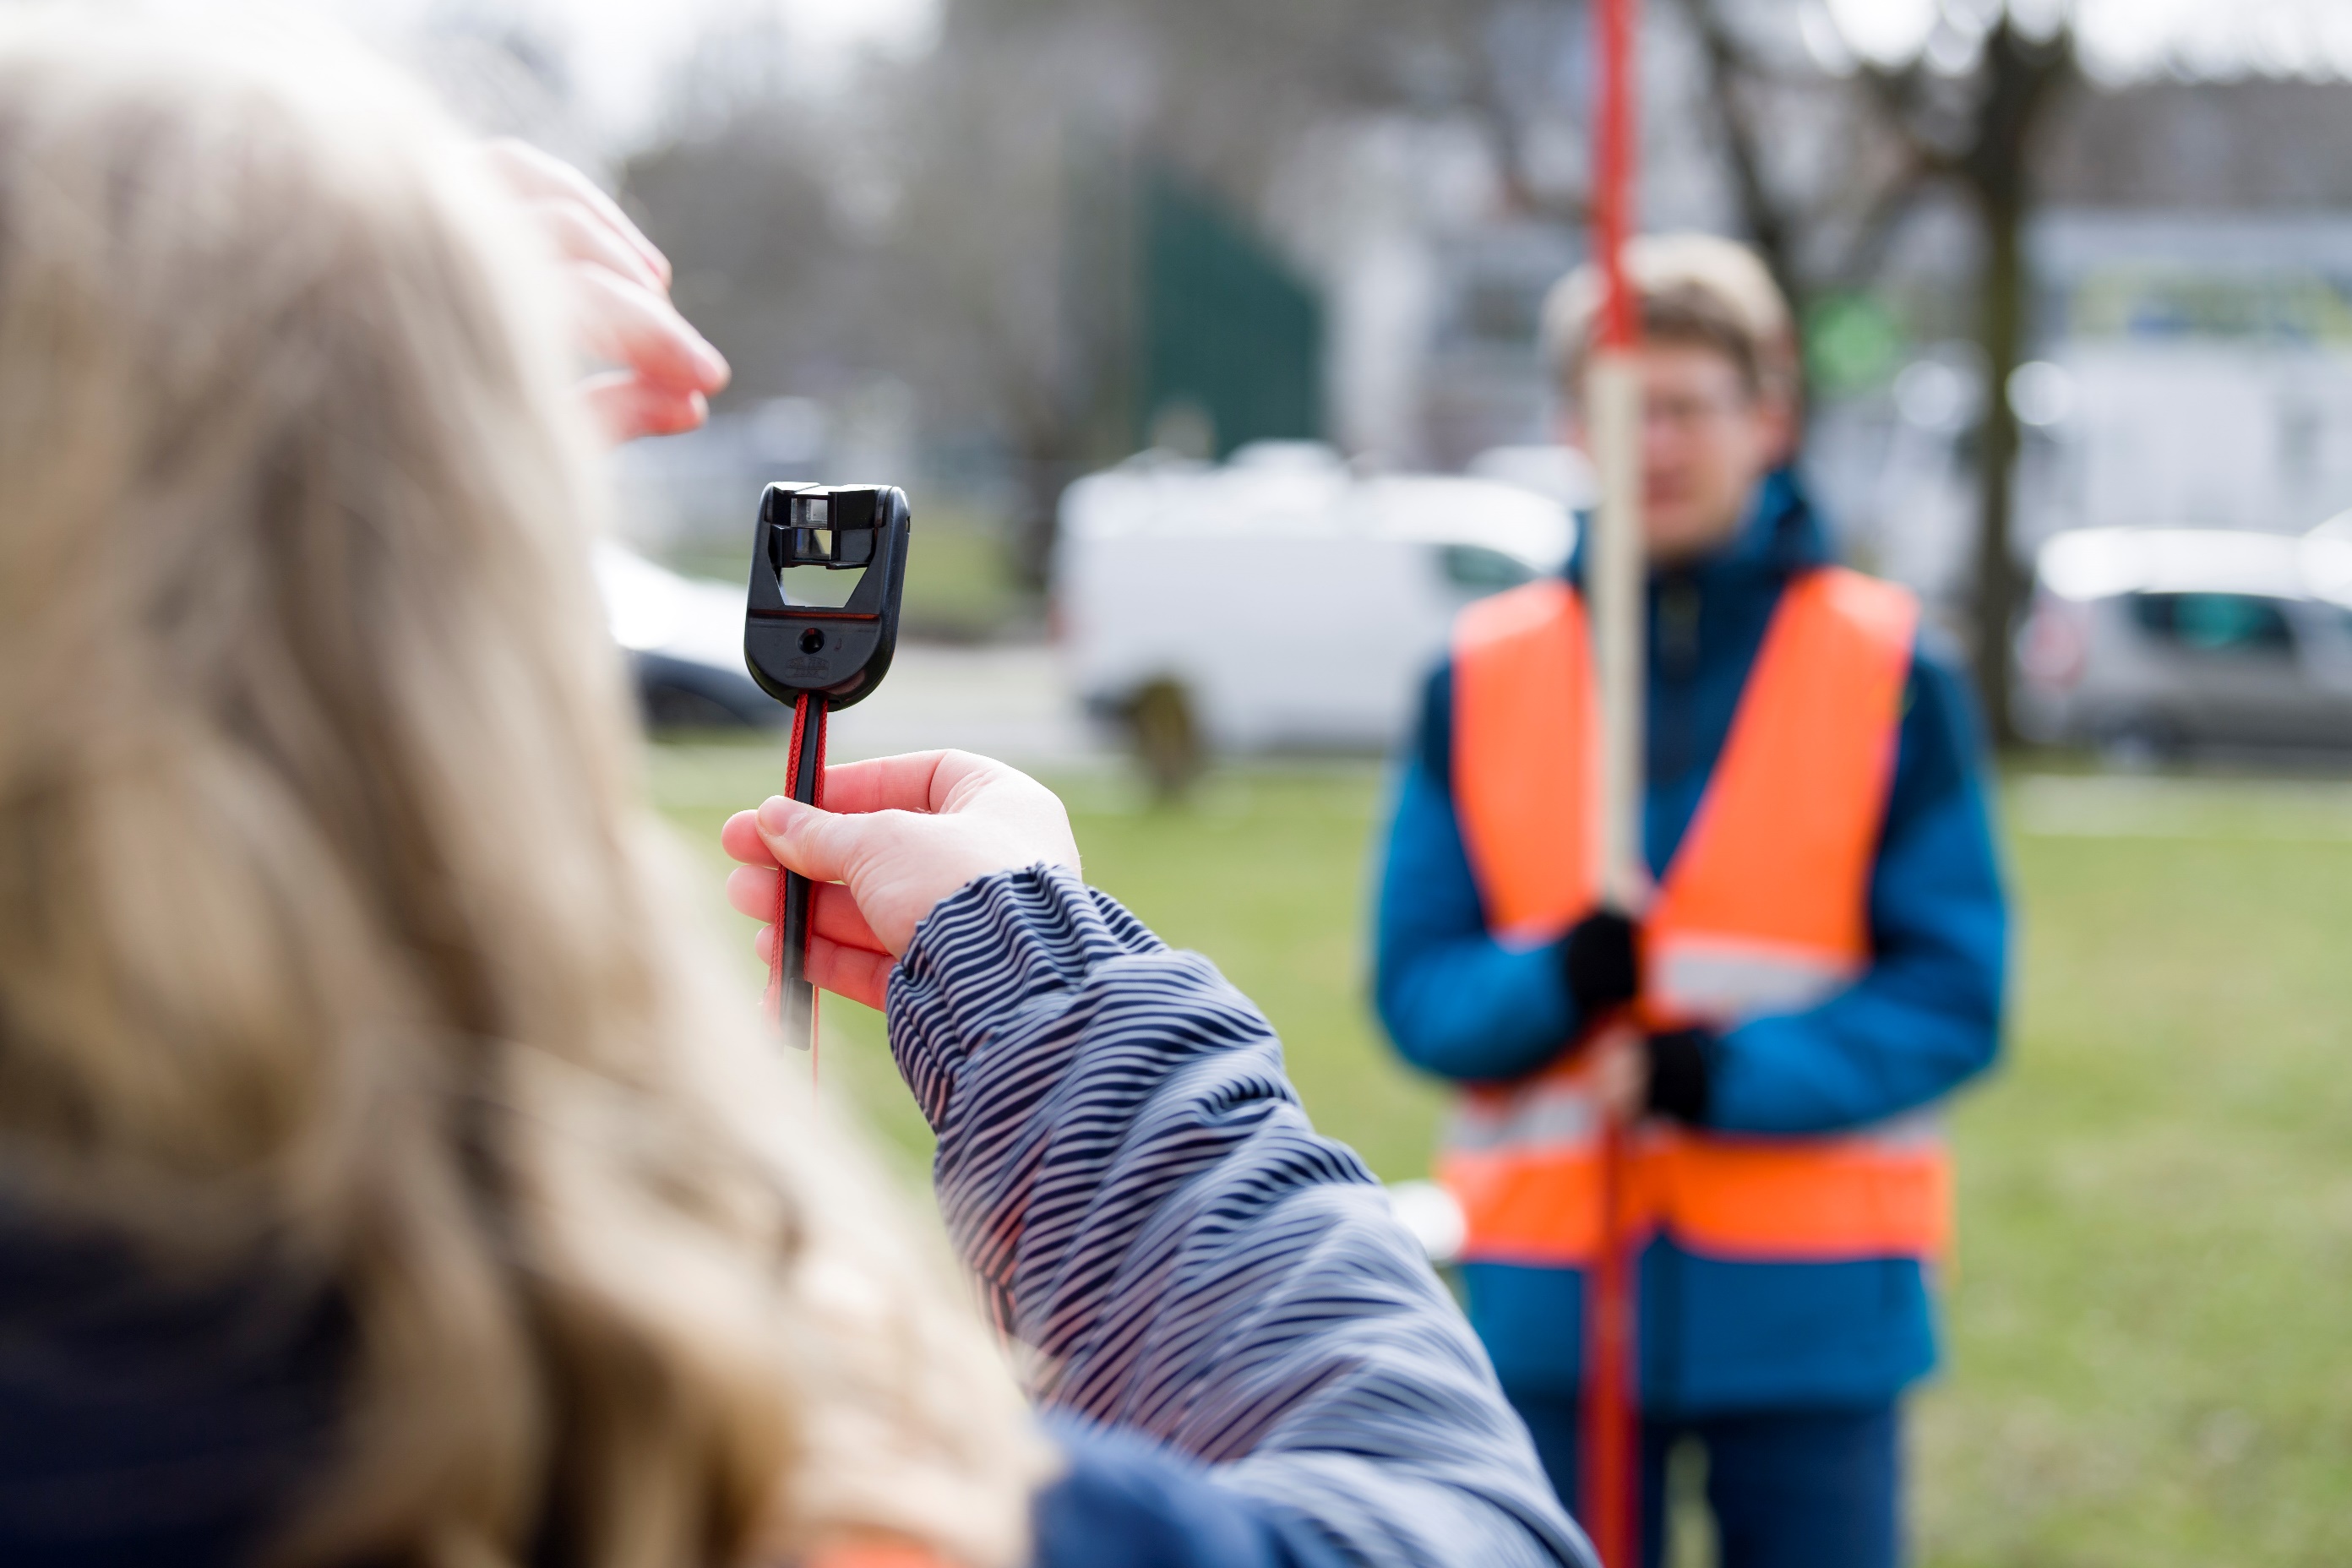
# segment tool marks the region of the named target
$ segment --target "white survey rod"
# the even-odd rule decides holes
[[[1621,347],[1602,347],[1591,361],[1586,387],[1589,425],[1601,491],[1585,565],[1601,707],[1599,853],[1603,899],[1613,906],[1637,915],[1647,901],[1650,880],[1643,854],[1643,829],[1645,574],[1641,515],[1642,386],[1635,355]]]

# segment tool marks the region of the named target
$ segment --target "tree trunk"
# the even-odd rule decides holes
[[[2025,577],[2016,560],[2013,508],[2021,426],[2008,400],[2009,381],[2025,356],[2032,297],[2024,248],[2024,228],[2031,207],[2031,155],[2039,125],[2053,96],[2074,75],[2072,36],[2063,31],[2045,40],[2032,40],[2004,13],[1985,41],[1985,88],[1972,144],[1958,167],[1978,206],[1986,249],[1979,288],[1978,339],[1987,376],[1978,464],[1980,489],[1975,581],[1974,665],[1988,724],[1996,745],[2005,749],[2020,743],[2011,707],[2011,647],[2012,629],[2025,591]]]
[[[1013,520],[1012,545],[1015,581],[1027,592],[1042,594],[1049,585],[1053,554],[1058,533],[1058,510],[1060,496],[1077,468],[1067,455],[1071,446],[1062,431],[1032,427],[1024,431],[1020,458],[1020,515]]]
[[[1975,574],[1973,657],[1979,694],[1995,744],[2005,749],[2018,742],[2010,706],[2011,630],[2025,587],[2014,550],[2014,478],[2021,429],[2008,396],[2009,380],[2024,358],[2030,292],[2023,254],[2024,204],[2000,195],[1979,197],[1987,256],[1979,285],[1978,339],[1986,374],[1978,468],[1980,488]]]

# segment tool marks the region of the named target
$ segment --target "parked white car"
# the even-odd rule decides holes
[[[1356,473],[1326,447],[1290,442],[1244,448],[1221,468],[1150,455],[1076,481],[1064,494],[1054,574],[1055,618],[1075,689],[1097,717],[1174,727],[1207,749],[1235,753],[1271,750],[1378,751],[1394,746],[1411,725],[1419,679],[1442,649],[1455,613],[1471,599],[1559,570],[1570,552],[1575,526],[1564,506],[1520,486],[1473,478]]]
[[[2016,645],[2018,721],[2033,740],[2089,742],[2128,757],[2148,758],[2210,748],[2339,747],[2352,745],[2352,541],[2345,525],[2326,525],[2306,536],[2226,531],[2111,528],[2070,531],[2051,538],[2039,553],[2033,604]]]
[[[745,586],[680,575],[609,541],[597,542],[590,559],[612,637],[627,656],[645,722],[655,731],[777,725],[788,712],[751,680],[742,655]]]

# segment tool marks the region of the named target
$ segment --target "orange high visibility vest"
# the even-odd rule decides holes
[[[1866,896],[1892,774],[1918,611],[1907,591],[1848,571],[1826,567],[1795,577],[1782,594],[1708,786],[1643,923],[1640,1012],[1652,1026],[1714,1025],[1804,1008],[1853,980],[1869,963]],[[1475,603],[1460,616],[1454,641],[1454,800],[1489,928],[1506,942],[1549,942],[1594,908],[1598,898],[1598,709],[1583,605],[1569,584],[1549,579]],[[1738,1261],[1812,1261],[1944,1255],[1951,1235],[1949,1161],[1931,1119],[1916,1113],[1880,1126],[1829,1136],[1740,1136],[1644,1123],[1633,1139],[1630,1190],[1637,1221],[1700,1254]],[[1580,1268],[1601,1239],[1599,1119],[1581,1052],[1515,1085],[1469,1089],[1457,1103],[1438,1171],[1465,1213],[1466,1259]]]

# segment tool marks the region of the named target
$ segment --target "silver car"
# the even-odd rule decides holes
[[[2092,743],[2123,759],[2146,760],[2197,750],[2352,747],[2352,536],[2331,523],[2303,536],[2216,531],[2115,528],[2070,531],[2052,538],[2040,552],[2032,608],[2015,644],[2017,721],[2029,739]]]

